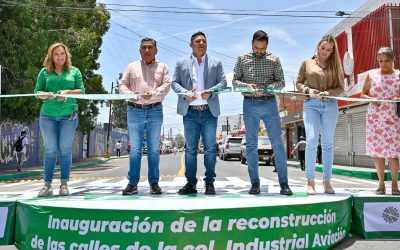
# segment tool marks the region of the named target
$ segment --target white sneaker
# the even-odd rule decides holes
[[[62,196],[67,196],[69,195],[69,191],[67,187],[67,185],[61,185],[59,191],[59,195]]]
[[[51,186],[44,185],[40,191],[39,190],[38,197],[46,197],[51,196],[53,195],[53,191]]]

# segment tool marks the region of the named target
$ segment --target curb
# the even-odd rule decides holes
[[[7,181],[20,178],[35,176],[43,174],[43,170],[29,170],[24,172],[9,174],[1,175],[0,177],[0,181]],[[109,158],[105,159],[96,159],[95,161],[80,163],[71,166],[71,170],[74,169],[78,169],[88,167],[102,163],[109,161],[117,158]],[[54,172],[59,172],[60,170],[59,166],[57,166]],[[123,157],[119,157],[122,158],[126,158],[127,156]]]
[[[333,174],[345,176],[372,180],[379,180],[378,177],[376,170],[374,169],[370,171],[368,170],[354,170],[342,168],[337,168],[333,167],[332,170]],[[390,181],[392,180],[390,171],[389,170],[385,170],[384,179],[384,181]],[[323,172],[323,166],[321,165],[316,165],[316,171],[321,172]],[[301,167],[300,163],[296,164],[290,164],[293,166],[297,168],[301,168]],[[400,180],[400,174],[397,179]],[[350,168],[352,167],[347,167]]]
[[[371,171],[365,170],[366,171],[357,170],[353,170],[341,168],[337,168],[333,167],[332,170],[332,174],[340,175],[345,176],[359,178],[361,179],[378,180],[378,178],[377,174],[375,170]],[[316,166],[315,170],[319,172],[323,172],[323,166],[321,165],[316,165]],[[301,168],[301,167],[300,163],[293,165],[297,168]],[[385,175],[385,180],[389,180],[387,178],[390,173],[386,172]]]

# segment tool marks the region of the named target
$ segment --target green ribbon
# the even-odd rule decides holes
[[[77,99],[94,100],[120,100],[133,99],[137,99],[138,95],[139,94],[53,94],[54,97],[59,97],[57,96],[64,97]],[[0,95],[0,98],[9,98],[26,97],[30,97],[34,96],[36,97],[40,95],[41,94],[17,94],[13,95]]]
[[[305,94],[297,92],[291,92],[267,88],[263,88],[237,87],[220,87],[216,88],[211,88],[206,91],[217,94],[223,93],[242,92],[261,92],[274,94],[297,95],[308,97]],[[54,94],[54,97],[58,97],[58,96],[77,99],[94,100],[118,100],[137,99],[140,94],[135,94],[130,94]],[[400,100],[369,99],[367,98],[357,98],[338,96],[325,96],[322,98],[327,98],[345,101],[360,102],[376,102],[395,103],[400,102]],[[0,98],[6,98],[29,97],[37,96],[40,94],[16,94],[14,95],[0,95]]]

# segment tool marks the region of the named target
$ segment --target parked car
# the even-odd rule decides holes
[[[258,139],[258,157],[259,161],[266,162],[267,165],[275,165],[273,156],[273,152],[271,143],[268,136],[259,136]],[[244,136],[241,143],[241,163],[244,164],[246,163],[247,159],[246,143],[246,139]]]
[[[200,145],[198,150],[199,154],[204,154],[204,145],[202,144]]]
[[[216,152],[218,159],[220,156],[220,154],[223,143],[222,139],[221,141],[216,141],[216,146],[215,144],[216,148]]]
[[[143,155],[147,154],[147,144],[145,143],[143,143],[142,148],[142,153]]]
[[[232,158],[236,158],[240,159],[241,153],[240,147],[242,139],[242,137],[237,137],[227,136],[224,140],[220,148],[219,158],[225,161]]]

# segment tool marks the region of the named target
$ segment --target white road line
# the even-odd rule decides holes
[[[370,181],[362,179],[358,179],[353,178],[349,179],[352,180],[356,182],[360,182],[374,185],[378,184],[378,181],[372,181],[372,180]]]
[[[77,183],[84,181],[82,180],[71,180],[73,181],[69,181],[67,182],[68,186],[73,185]],[[60,180],[56,180],[58,181],[54,181],[53,184],[54,185],[58,185],[56,186],[60,185],[61,181],[60,183]]]
[[[270,180],[262,177],[260,177],[260,184],[262,185],[266,185],[275,184],[278,182]],[[248,184],[250,184],[249,181]]]
[[[114,186],[117,184],[115,183],[104,183],[109,180],[107,179],[99,179],[101,180],[97,180],[89,182],[84,184],[84,186]]]
[[[86,190],[85,187],[98,187],[99,189],[106,188],[119,188],[123,189],[128,183],[128,179],[100,179],[92,181],[81,179],[69,181],[68,184],[71,188],[70,192],[73,193]],[[250,183],[247,177],[225,177],[223,178],[219,178],[214,184],[216,188],[222,188],[231,186],[239,188],[244,188],[250,186]],[[7,190],[26,188],[25,192],[37,192],[42,187],[43,183],[41,182],[20,182],[16,183],[11,183],[0,185],[0,189],[3,192]],[[159,183],[161,187],[176,187],[177,189],[183,186],[186,182],[186,177],[173,177],[175,178],[167,177],[164,182],[161,178]],[[337,183],[341,183],[355,185],[360,185],[364,183],[373,186],[377,185],[377,181],[367,180],[355,178],[351,178],[341,179],[333,178],[330,180]],[[260,183],[265,186],[278,185],[277,181],[265,178],[260,177]],[[304,177],[300,177],[295,179],[291,178],[289,180],[289,184],[307,184],[307,179]],[[138,183],[138,186],[143,187],[148,187],[149,185],[148,180],[142,178],[142,181]],[[57,193],[59,184],[60,186],[60,181],[58,179],[53,181],[53,188]],[[203,190],[203,182],[200,175],[197,187],[199,190]],[[318,188],[322,188],[322,180],[318,179],[314,179],[315,182]]]
[[[125,168],[125,166],[119,166],[117,167],[112,167],[108,169],[104,170],[100,170],[103,172],[109,171],[113,171],[120,168]]]
[[[338,183],[352,184],[356,184],[352,181],[348,181],[340,179],[335,178],[331,178],[331,181],[340,182]]]
[[[249,182],[245,181],[238,177],[227,177],[225,178],[235,186],[241,187],[245,187],[245,186],[249,185]]]
[[[122,180],[121,180],[117,182],[114,183],[115,186],[119,186],[124,187],[128,184],[128,179],[124,179]]]
[[[20,182],[16,183],[13,183],[1,185],[0,188],[2,188],[15,187],[21,185],[25,185],[28,183],[24,182]]]
[[[322,184],[323,181],[318,179],[314,179],[314,182],[317,183]],[[307,178],[303,177],[298,178],[304,180],[307,182],[308,181]]]
[[[305,184],[305,182],[300,181],[290,178],[288,178],[289,184],[294,183],[301,184]]]
[[[173,181],[176,182],[174,181],[179,182],[186,182],[186,177],[174,177]]]

